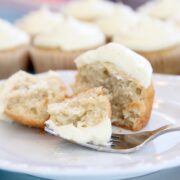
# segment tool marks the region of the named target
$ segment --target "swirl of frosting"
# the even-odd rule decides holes
[[[68,4],[65,9],[65,14],[66,14],[70,15],[74,17],[82,20],[93,21],[98,18],[104,16],[108,14],[113,10],[114,4],[114,3],[103,0],[81,0],[79,1],[75,1]]]
[[[72,18],[67,17],[69,18],[65,18],[63,22],[59,23],[59,25],[52,31],[48,33],[44,34],[37,35],[35,39],[34,40],[34,44],[35,46],[53,48],[59,48],[65,51],[72,51],[88,49],[96,47],[101,45],[105,43],[105,37],[103,33],[101,32],[99,28],[92,24],[81,22]]]
[[[153,17],[159,18],[162,19],[167,19],[173,16],[178,13],[179,13],[180,9],[180,0],[156,0],[156,1],[154,0],[154,1],[146,3],[147,4],[143,5],[139,8],[139,12],[147,14]]]
[[[105,35],[110,37],[122,31],[126,31],[129,27],[130,26],[137,21],[137,14],[129,7],[122,4],[118,4],[114,9],[111,14],[108,15],[98,19],[96,22],[97,24],[100,28],[105,34]]]
[[[60,13],[51,12],[47,7],[43,6],[38,10],[31,12],[23,17],[24,18],[19,19],[16,23],[17,26],[29,34],[33,36],[38,34],[50,31],[61,21],[62,21],[63,17]]]
[[[22,45],[30,43],[29,42],[29,36],[24,32],[12,25],[8,22],[1,19],[0,20],[0,50],[6,50],[15,48]]]
[[[167,22],[163,22],[159,20],[143,16],[145,17],[140,17],[138,21],[125,31],[115,35],[114,34],[113,41],[116,42],[120,43],[136,51],[152,51],[161,50],[169,48],[176,46],[180,44],[180,32],[178,28],[172,24]]]

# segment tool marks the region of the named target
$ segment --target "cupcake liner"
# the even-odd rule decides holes
[[[153,68],[154,72],[158,73],[175,74],[180,74],[180,46],[176,46],[178,47],[173,47],[173,48],[161,51],[151,52],[136,52],[148,59],[151,64]]]
[[[12,50],[0,51],[0,79],[8,78],[11,75],[16,72],[20,70],[27,70],[28,66],[28,46],[22,46],[24,47],[19,47]]]
[[[33,47],[31,47],[30,52],[31,59],[36,72],[38,73],[43,72],[50,70],[70,69],[76,69],[75,62],[74,64],[74,59],[85,51],[81,50],[83,51],[65,52],[61,51],[58,49],[48,49]]]

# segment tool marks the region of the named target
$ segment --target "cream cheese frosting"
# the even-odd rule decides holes
[[[39,9],[35,11],[31,12],[20,19],[16,22],[16,25],[20,28],[25,31],[29,34],[33,36],[38,34],[51,31],[57,24],[63,20],[63,16],[59,13],[55,12],[51,12],[46,6],[44,6]]]
[[[78,1],[74,1],[69,3],[65,9],[66,10],[64,10],[66,14],[73,16],[78,19],[91,21],[103,16],[104,16],[108,14],[113,10],[114,4],[114,3],[103,0],[80,0]]]
[[[67,125],[57,126],[51,119],[47,121],[46,122],[46,126],[47,124],[48,128],[53,129],[54,132],[61,137],[65,139],[74,141],[80,143],[84,144],[90,142],[94,144],[100,145],[104,145],[108,143],[110,139],[112,131],[111,126],[111,121],[108,117],[95,126],[91,127],[85,127],[87,128],[81,127],[75,127],[72,123]]]
[[[139,20],[128,29],[125,31],[118,34],[114,35],[113,40],[115,42],[121,43],[129,48],[134,50],[137,51],[148,52],[162,50],[169,48],[171,48],[180,44],[180,32],[178,28],[174,25],[172,23],[164,22],[163,22],[159,20],[148,17],[142,16],[144,17],[139,18]]]
[[[26,33],[15,27],[8,22],[4,20],[0,19],[0,51],[2,50],[6,50],[15,48],[19,46],[24,45],[29,43],[29,37]]]
[[[101,32],[99,28],[94,25],[87,23],[81,22],[72,18],[68,18],[70,17],[64,19],[54,30],[49,33],[37,35],[37,36],[34,40],[34,44],[35,46],[51,48],[59,48],[65,51],[69,51],[84,50],[96,47],[101,45],[105,43],[105,37],[103,33]]]
[[[178,13],[179,13],[180,9],[180,1],[178,0],[154,0],[154,1],[146,3],[147,4],[143,5],[139,8],[139,12],[144,13],[157,18],[163,19],[167,19],[173,16]]]
[[[127,74],[138,81],[140,84],[146,88],[151,84],[152,74],[152,68],[149,62],[143,57],[139,55],[122,45],[115,43],[110,43],[106,45],[99,48],[98,49],[89,51],[79,56],[75,61],[77,67],[81,67],[81,66],[95,62],[108,62],[112,63],[118,67]]]
[[[97,24],[100,28],[106,35],[110,37],[113,35],[118,33],[122,31],[123,32],[127,30],[131,25],[137,21],[137,14],[129,7],[122,4],[120,4],[116,6],[112,12],[108,15],[98,19],[97,22]]]

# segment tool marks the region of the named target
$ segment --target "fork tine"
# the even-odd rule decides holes
[[[117,133],[119,134],[116,133],[112,133],[112,136],[118,136],[125,135],[123,134]]]
[[[122,143],[117,141],[113,141],[111,144],[111,148],[116,149],[129,149],[130,148],[128,144]],[[131,145],[131,147],[132,147],[132,146]]]
[[[124,137],[124,134],[117,134],[113,133],[111,136],[111,138],[116,139],[118,139]]]

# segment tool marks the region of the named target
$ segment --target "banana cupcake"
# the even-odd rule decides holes
[[[29,36],[24,32],[15,27],[8,22],[4,20],[0,19],[0,79],[6,78],[17,71],[21,69],[26,70],[28,65],[28,52]]]
[[[94,25],[76,20],[72,18],[67,17],[52,31],[48,33],[41,34],[36,36],[33,42],[33,46],[31,48],[30,52],[32,59],[36,72],[41,72],[46,71],[50,69],[56,70],[57,69],[74,69],[75,65],[73,61],[76,57],[87,50],[95,48],[104,44],[105,42],[105,35],[101,32],[99,28]]]
[[[59,13],[50,11],[46,6],[44,6],[39,9],[35,11],[31,12],[20,19],[16,21],[16,25],[24,31],[28,33],[31,37],[33,37],[38,34],[51,31],[61,20],[62,22],[63,16]]]
[[[148,122],[150,117],[153,102],[154,92],[152,81],[152,68],[150,64],[146,59],[125,47],[119,44],[111,43],[94,50],[89,51],[85,53],[80,56],[75,60],[78,70],[76,80],[73,86],[74,93],[78,93],[92,88],[101,86],[105,89],[105,93],[110,96],[110,100],[112,111],[112,123],[117,126],[123,127],[134,131],[142,129]]]
[[[49,113],[48,115],[47,108],[48,104],[59,102],[63,100],[66,96],[66,87],[61,79],[58,74],[52,71],[41,77],[34,76],[23,71],[19,71],[6,80],[1,88],[0,104],[1,106],[1,113],[13,121],[27,126],[39,128],[44,128],[44,123],[49,117]]]
[[[76,1],[72,1],[65,7],[64,12],[66,14],[74,17],[81,20],[85,21],[92,22],[99,18],[107,15],[112,12],[112,11],[114,7],[114,3],[106,1],[107,0],[78,0]]]
[[[90,142],[94,144],[101,145],[107,144],[110,140],[112,131],[111,124],[111,108],[108,96],[104,95],[103,88],[99,87],[100,88],[93,88],[85,92],[78,94],[78,95],[68,99],[65,99],[63,102],[59,103],[52,104],[48,106],[48,110],[50,117],[48,121],[46,121],[46,126],[45,130],[49,129],[57,134],[63,138],[80,143],[86,143]]]
[[[148,59],[151,63],[155,72],[162,73],[179,74],[180,72],[180,32],[178,28],[174,25],[172,23],[164,22],[163,22],[159,20],[148,17],[143,17],[141,16],[138,21],[125,31],[115,35],[114,34],[113,41],[124,45],[140,54]]]
[[[180,12],[180,1],[178,0],[154,0],[149,2],[148,2],[140,7],[138,10],[141,13],[146,14],[153,17],[158,18],[162,20],[165,20],[170,19],[174,16]]]
[[[112,40],[112,36],[122,31],[122,32],[127,30],[126,29],[130,28],[131,25],[136,22],[137,18],[137,13],[136,13],[129,7],[122,4],[118,4],[111,13],[103,17],[99,18],[96,22],[96,23],[102,31],[106,36],[107,37],[107,41],[111,41]]]

